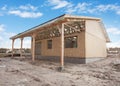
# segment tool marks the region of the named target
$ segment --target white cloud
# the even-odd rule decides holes
[[[12,34],[8,32],[5,32],[8,34],[3,34],[5,33],[4,31],[1,35],[0,33],[0,37],[3,39],[1,39],[0,48],[11,48],[11,46],[12,44],[10,39],[9,38],[14,35],[10,35]],[[15,33],[11,33],[13,34],[15,34]]]
[[[116,28],[109,28],[108,27],[107,32],[115,35],[120,35],[120,29]]]
[[[119,41],[110,43],[107,43],[107,47],[109,48],[110,47],[120,47],[120,39]]]
[[[30,4],[26,4],[28,5],[22,5],[16,8],[13,8],[8,11],[8,14],[14,15],[24,18],[37,18],[42,16],[43,14],[40,12],[38,12],[38,7],[36,7]]]
[[[98,11],[102,11],[103,12],[108,10],[112,10],[110,9],[114,6],[112,5],[100,5],[96,6],[96,9],[98,9]]]
[[[20,17],[25,18],[37,18],[42,16],[43,14],[39,12],[31,12],[25,11],[15,10],[11,10],[13,11],[9,11],[9,14],[13,14]]]
[[[0,35],[0,41],[4,40],[3,39]]]
[[[1,34],[5,31],[5,27],[2,23],[0,26],[0,41],[4,40],[3,39],[3,36]]]
[[[12,42],[9,38],[15,35],[17,33],[7,32],[6,30],[6,26],[2,24],[1,23],[0,28],[2,28],[0,32],[1,32],[0,35],[0,48],[11,48],[12,46]],[[31,46],[30,47],[31,43],[31,38],[29,37],[30,38],[25,38],[23,41],[23,48],[30,48]],[[20,48],[20,42],[21,44],[20,39],[16,39],[14,45],[15,48]]]
[[[119,38],[118,37],[116,37],[120,35],[120,29],[113,27],[112,28],[108,28],[107,31],[108,33],[112,35],[112,33],[115,37],[116,35],[115,39]],[[117,40],[119,41],[107,43],[107,47],[109,48],[110,47],[120,47],[120,40]]]
[[[7,5],[5,5],[0,9],[3,10],[7,10]]]
[[[6,26],[3,24],[1,24],[0,27],[0,42],[1,40],[0,44],[0,48],[10,48],[11,44],[10,40],[8,39],[12,36],[16,34],[10,32],[6,32]]]
[[[51,9],[59,9],[65,7],[66,7],[71,4],[71,3],[65,0],[48,0],[48,4],[49,4],[54,7]]]
[[[98,11],[104,12],[107,11],[112,11],[116,12],[116,14],[120,15],[120,6],[119,6],[115,4],[109,4],[105,5],[100,5],[95,8],[99,10]]]
[[[0,8],[0,16],[4,16],[7,10],[7,5],[4,5],[4,6]]]
[[[95,13],[93,14],[98,13],[109,11],[111,11],[115,12],[115,13],[120,15],[120,6],[112,4],[102,5],[104,4],[96,5],[95,5],[91,3],[87,3],[83,2],[84,3],[79,3],[76,5],[72,6],[72,7],[67,9],[66,12],[70,13],[71,12],[84,13],[93,13],[91,14]]]
[[[5,27],[2,23],[0,26],[0,33],[4,31],[5,29]]]
[[[111,11],[116,13],[116,14],[120,15],[120,6],[116,4],[109,4],[103,5],[105,4],[99,4],[97,5],[93,3],[89,3],[83,2],[82,3],[80,2],[76,4],[74,3],[72,3],[66,0],[48,0],[48,6],[53,6],[52,9],[59,9],[64,7],[65,8],[65,12],[70,14],[73,13],[89,13],[94,14],[92,13],[96,14],[95,13],[97,14],[102,13],[107,11]]]
[[[86,10],[89,5],[90,7],[90,4],[86,3],[78,3],[78,4],[75,8],[76,10],[77,8],[79,12],[85,11]]]
[[[87,13],[89,11],[87,10],[91,4],[89,3],[79,3],[76,5],[72,5],[71,7],[67,7],[66,12],[69,13],[77,12],[78,13]]]
[[[26,4],[28,5],[23,5],[19,6],[20,9],[25,10],[33,10],[33,11],[37,10],[38,7],[33,6],[30,4]]]
[[[17,7],[9,7],[6,5],[5,5],[1,8],[0,9],[1,9],[0,16],[3,16],[7,14],[15,15],[23,18],[37,18],[42,16],[44,14],[40,12],[37,6],[34,6],[30,4],[25,4],[27,5],[21,5]]]
[[[119,11],[118,9],[117,14],[120,15],[120,10]]]

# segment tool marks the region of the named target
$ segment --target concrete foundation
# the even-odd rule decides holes
[[[103,59],[105,58],[101,57],[97,57],[91,58],[86,58],[72,57],[65,57],[64,60],[65,63],[73,63],[80,64],[84,64],[96,61]],[[43,60],[56,62],[60,62],[60,57],[53,56],[49,56],[48,58],[48,56],[44,56],[36,55],[36,59]]]

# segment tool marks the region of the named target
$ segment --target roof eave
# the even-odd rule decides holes
[[[53,23],[64,19],[64,15],[58,17],[54,19],[52,19],[52,20],[42,24],[41,26],[41,24],[32,28],[28,30],[23,32],[11,37],[10,39],[14,39],[19,38],[24,35],[27,34],[31,33],[37,30],[38,29],[51,24]]]
[[[53,19],[48,21],[44,23],[34,27],[30,29],[16,35],[11,37],[10,39],[16,39],[22,37],[26,34],[29,34],[35,32],[36,30],[51,24],[60,20],[64,20],[64,18],[72,18],[79,19],[83,19],[88,20],[86,19],[94,20],[98,20],[99,22],[100,18],[89,17],[81,16],[76,16],[65,14],[63,15],[62,15]],[[29,36],[33,35],[31,34],[32,35],[27,35]]]

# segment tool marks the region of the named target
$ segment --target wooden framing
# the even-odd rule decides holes
[[[31,35],[31,54],[32,56],[33,48],[33,37]]]
[[[22,53],[23,43],[23,38],[21,38],[21,43],[20,54],[21,58],[22,57]]]
[[[14,39],[12,39],[12,58],[13,56],[14,52],[13,54],[14,50]]]
[[[60,52],[59,50],[60,54],[59,52],[60,60],[60,65],[62,69],[64,66],[64,50],[65,52],[64,47],[64,37],[67,36],[75,34],[82,33],[82,37],[83,36],[85,37],[83,33],[85,33],[87,27],[86,26],[86,22],[87,20],[92,21],[92,20],[94,21],[101,22],[101,19],[97,18],[87,17],[82,17],[78,16],[66,15],[67,14],[63,15],[51,20],[37,26],[32,28],[32,29],[26,31],[10,38],[11,40],[12,38],[12,58],[13,56],[14,44],[14,40],[18,38],[21,38],[21,58],[22,56],[22,51],[23,41],[23,37],[27,37],[30,36],[31,38],[31,49],[32,57],[32,61],[35,61],[35,42],[38,41],[44,40],[47,39],[51,39],[55,37],[59,37],[60,38],[59,42],[60,40]],[[103,35],[105,35],[105,42],[109,42],[110,41],[108,35],[107,37],[107,33],[104,31],[103,30]],[[82,32],[83,31],[85,32]]]
[[[51,27],[48,29],[49,28],[44,28],[46,29],[37,33],[36,40],[40,40],[45,39],[56,37],[60,37],[61,33],[60,28],[61,30],[61,27],[57,25]],[[64,28],[64,34],[67,35],[75,33],[79,33],[83,30],[85,30],[85,21],[84,21],[80,20],[82,21],[72,22],[67,23],[69,24],[65,23],[63,24],[65,24],[64,26],[65,30]]]
[[[64,23],[62,23],[61,34],[61,63],[60,61],[61,65],[61,68],[65,67],[64,66]]]
[[[33,41],[32,42],[32,60],[34,63],[35,59],[35,40],[36,34],[33,34],[32,37]]]

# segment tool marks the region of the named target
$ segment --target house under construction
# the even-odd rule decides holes
[[[65,61],[73,61],[77,63],[85,63],[103,58],[107,56],[106,45],[107,42],[110,42],[109,38],[107,34],[104,26],[101,20],[102,19],[97,18],[80,16],[76,16],[64,14],[58,17],[48,21],[44,23],[34,27],[33,28],[21,33],[14,36],[10,38],[12,41],[12,51],[14,48],[14,40],[20,38],[21,40],[21,49],[22,51],[23,39],[25,37],[31,37],[31,47],[32,59],[34,62],[35,58],[38,58],[52,60],[56,60],[60,61],[61,67],[63,67]],[[21,55],[22,57],[22,53],[21,51]]]

